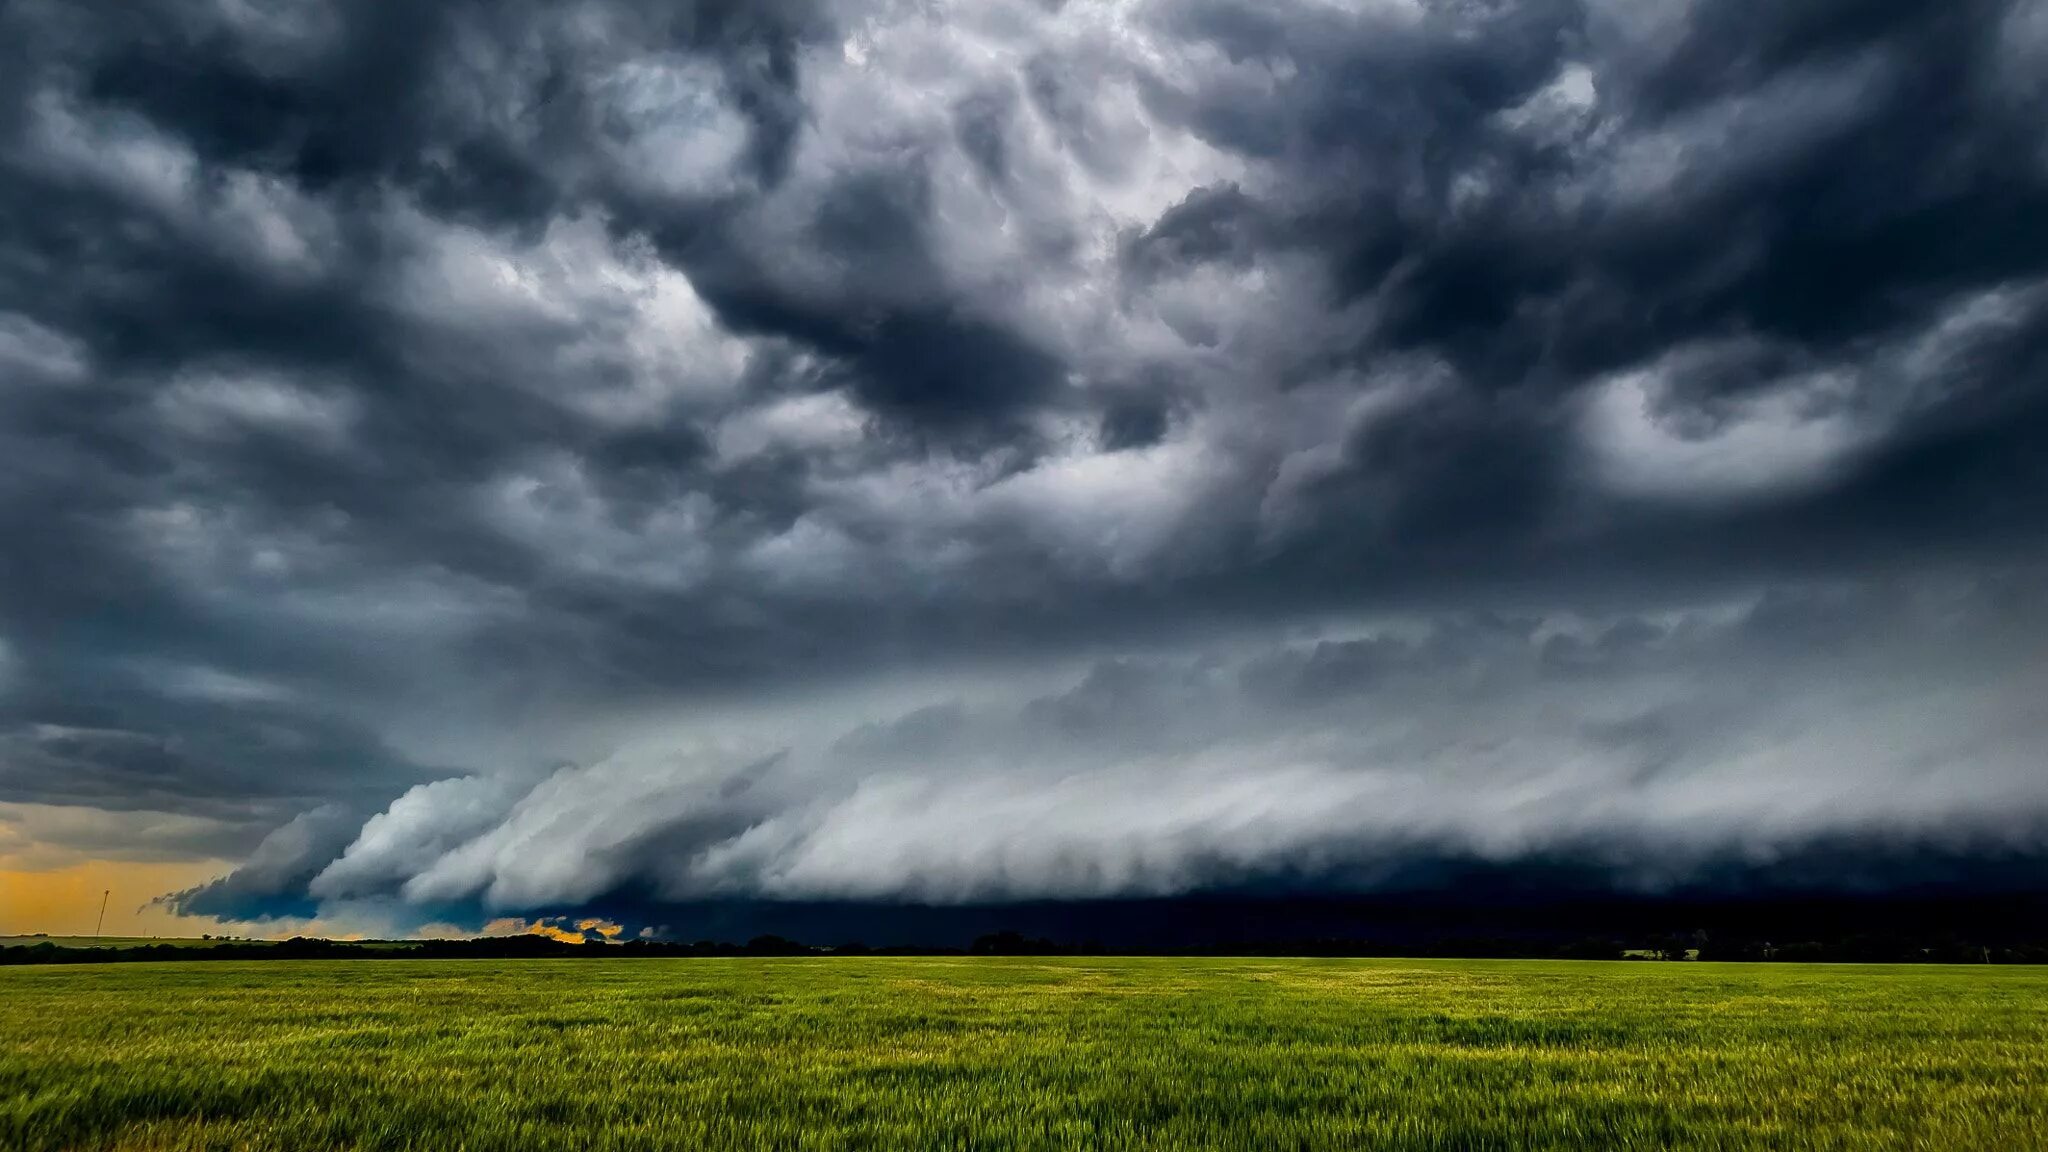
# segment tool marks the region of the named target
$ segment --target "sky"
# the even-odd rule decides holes
[[[2048,882],[2048,4],[2040,0],[705,0],[701,1],[12,0],[0,20],[0,932],[83,932],[110,890],[109,931],[404,934],[591,923],[688,935],[707,907],[922,907],[1425,889],[1449,870],[1556,876],[1618,892],[1871,889]]]

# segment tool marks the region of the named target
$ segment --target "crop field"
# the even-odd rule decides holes
[[[0,969],[0,1146],[9,1149],[1085,1148],[1352,1149],[2048,1149],[2048,969],[1351,960],[847,959],[211,962]]]
[[[47,943],[64,948],[129,948],[159,946],[168,946],[184,948],[210,948],[229,943],[227,939],[204,939],[116,936],[44,936],[0,936],[0,948],[19,947],[30,947]],[[235,941],[239,943],[256,943],[253,941]]]

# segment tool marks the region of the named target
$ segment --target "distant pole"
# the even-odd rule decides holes
[[[111,889],[103,891],[103,899],[94,935],[96,939],[102,937],[104,924],[104,918]]]

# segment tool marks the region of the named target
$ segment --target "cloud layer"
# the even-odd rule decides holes
[[[1225,883],[1374,884],[1415,854],[1582,855],[1642,884],[1839,836],[2038,848],[2042,526],[2048,523],[2048,23],[2035,0],[1357,2],[422,3],[20,0],[0,13],[0,845],[117,855],[134,836],[248,864],[180,905],[222,917],[359,904],[436,914],[548,914],[612,897],[935,900],[1174,894]]]
[[[2048,777],[2039,771],[2048,673],[2037,665],[2045,623],[2010,581],[1921,587],[1834,588],[1716,608],[1592,619],[1460,614],[1272,646],[1096,661],[1040,695],[997,684],[844,730],[816,723],[817,701],[794,702],[749,718],[650,731],[605,759],[540,775],[484,774],[418,785],[360,825],[303,817],[270,837],[240,872],[172,902],[199,914],[346,907],[501,911],[749,900],[955,904],[1178,896],[1207,891],[1409,888],[1451,860],[1486,866],[1567,862],[1604,872],[1613,888],[1646,894],[1699,884],[1703,877],[1783,889],[1885,887],[1911,877],[1866,869],[1889,854],[2038,860],[2048,848]],[[1853,871],[1815,872],[1807,857],[1851,845],[1868,851]]]

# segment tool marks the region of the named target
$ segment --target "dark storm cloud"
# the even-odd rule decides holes
[[[755,758],[746,743],[790,738],[780,724],[686,750],[623,755],[517,786],[496,778],[453,779],[411,790],[314,872],[314,896],[500,911],[726,898],[905,899],[927,904],[1159,896],[1254,887],[1364,888],[1425,885],[1440,868],[1498,870],[1523,860],[1635,892],[1702,884],[1799,887],[1896,883],[1928,860],[2041,859],[2048,800],[2037,761],[2042,719],[2021,704],[2041,692],[2039,610],[2005,614],[1994,583],[1784,592],[1737,610],[1566,622],[1525,616],[1451,615],[1424,626],[1261,649],[1099,662],[1047,695],[942,702]]]
[[[2034,110],[2002,89],[1996,59],[2012,5],[1848,2],[1822,5],[1491,5],[1360,16],[1208,4],[1169,6],[1167,20],[1237,60],[1291,63],[1287,77],[1253,93],[1231,85],[1167,98],[1207,136],[1238,149],[1278,153],[1301,180],[1278,186],[1275,203],[1209,191],[1158,222],[1166,234],[1222,234],[1218,220],[1304,238],[1330,253],[1334,292],[1380,300],[1379,343],[1430,345],[1491,383],[1577,378],[1710,335],[1782,336],[1823,349],[1917,320],[1949,293],[2036,275],[2048,248],[2038,166],[2013,161],[2040,148]],[[1183,258],[1218,258],[1197,246]]]
[[[305,893],[306,885],[353,839],[362,817],[339,806],[326,805],[301,813],[263,838],[231,874],[195,889],[167,895],[163,899],[181,914],[239,920],[312,917],[318,910],[318,902]]]
[[[2030,636],[2048,494],[2048,21],[2037,2],[1607,3],[676,4],[28,3],[0,19],[0,802],[195,816],[241,847],[278,828],[246,873],[183,899],[206,914],[366,900],[546,911],[632,890],[680,898],[1097,895],[1373,867],[1414,846],[1509,856],[1658,834],[1686,803],[1707,814],[1683,862],[1742,846],[1767,761],[1817,797],[1850,778],[1920,803],[1777,829],[1786,842],[1908,823],[1913,836],[2042,804],[2013,769],[2021,699],[1983,685],[1955,637]],[[1992,734],[1921,747],[1961,798],[1949,807],[1846,755],[1854,730],[1748,746],[1784,709],[1857,711],[1795,673],[1881,684],[1885,659],[1907,662],[1887,698]],[[1145,799],[1210,794],[1274,805],[1256,836],[1224,835],[1195,799],[1148,824]],[[1913,646],[1877,644],[1898,588],[1969,590],[1952,621],[1909,596]],[[1506,815],[1478,799],[1576,757],[1600,766]],[[1594,697],[1671,680],[1697,697],[1610,716]],[[1385,819],[1318,820],[1396,778]],[[1463,710],[1389,736],[1417,699]],[[934,846],[961,826],[988,830],[956,855]],[[1844,626],[1815,587],[1853,600]],[[1728,685],[1778,682],[1784,701]]]

